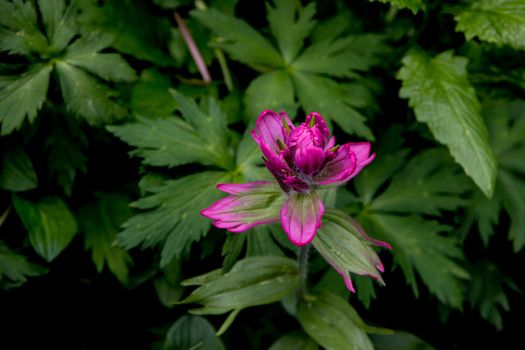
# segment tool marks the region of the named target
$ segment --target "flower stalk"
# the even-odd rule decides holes
[[[307,292],[307,286],[308,264],[308,253],[310,246],[310,244],[298,247],[298,259],[300,284],[298,292],[298,295],[301,299]]]

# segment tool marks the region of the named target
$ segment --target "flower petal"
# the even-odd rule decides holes
[[[317,230],[321,225],[324,212],[324,205],[315,192],[305,193],[292,192],[283,206],[281,210],[281,223],[284,230],[292,243],[298,246],[302,246],[310,243],[313,239]]]
[[[314,181],[321,185],[334,184],[340,184],[346,182],[352,175],[355,171],[357,164],[357,160],[355,154],[351,152],[350,147],[345,144],[339,148],[335,157],[329,161],[318,175],[314,177]]]
[[[314,120],[313,127],[319,130],[319,131],[324,138],[326,144],[328,141],[329,136],[330,132],[326,123],[322,116],[318,113],[316,112],[312,112],[306,117],[305,122],[306,125],[311,125],[311,119],[314,118]]]
[[[326,156],[325,152],[322,148],[311,145],[303,148],[297,149],[294,156],[294,161],[296,168],[300,170],[303,174],[310,175],[317,173],[320,169],[325,160]]]
[[[222,184],[218,185],[219,189],[235,194],[224,198],[216,202],[209,207],[201,211],[201,215],[209,218],[215,220],[213,224],[217,227],[226,229],[232,232],[240,232],[260,224],[270,223],[278,221],[280,208],[287,196],[279,189],[276,183],[268,182],[254,182],[256,183],[238,184]]]
[[[288,136],[284,127],[282,118],[288,123],[289,127],[293,128],[293,125],[285,113],[282,117],[276,113],[270,110],[264,110],[259,116],[256,122],[256,128],[252,132],[252,136],[259,145],[266,144],[270,150],[274,153],[278,152],[280,149],[277,139],[284,143]]]
[[[229,194],[237,195],[256,190],[265,190],[266,186],[273,189],[275,187],[275,183],[271,181],[257,181],[253,182],[245,183],[237,184],[239,183],[231,184],[218,184],[217,189]]]
[[[356,143],[349,143],[342,145],[348,147],[349,147],[350,151],[354,153],[356,157],[357,163],[356,168],[352,176],[353,177],[359,173],[362,169],[373,161],[375,157],[375,153],[370,155],[371,144],[368,142],[360,142]]]

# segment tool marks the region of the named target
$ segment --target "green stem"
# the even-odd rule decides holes
[[[308,263],[308,252],[310,245],[299,247],[298,253],[299,275],[300,280],[300,284],[298,292],[300,299],[306,294],[307,290],[307,285]]]
[[[233,86],[233,82],[227,62],[225,57],[223,51],[217,48],[215,48],[214,52],[219,62],[220,66],[223,76],[225,84],[229,92],[232,92],[234,88]]]

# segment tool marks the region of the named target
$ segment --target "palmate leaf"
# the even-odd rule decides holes
[[[105,80],[117,82],[130,82],[135,80],[136,76],[134,71],[120,55],[115,53],[100,53],[98,52],[110,46],[113,41],[112,37],[107,35],[89,34],[80,38],[68,47],[64,56],[61,60],[68,64],[85,70]]]
[[[442,150],[428,150],[416,155],[409,163],[405,160],[408,150],[399,147],[404,138],[400,129],[395,126],[381,137],[375,152],[379,155],[355,181],[359,197],[364,202],[365,210],[359,214],[357,221],[361,223],[373,237],[391,244],[394,262],[401,267],[407,281],[418,296],[418,283],[417,274],[428,288],[441,302],[454,307],[460,307],[463,301],[464,279],[468,278],[468,273],[461,267],[462,253],[459,247],[459,238],[451,236],[451,227],[441,224],[434,219],[422,218],[421,214],[433,215],[437,219],[442,211],[455,210],[466,203],[456,198],[471,188],[448,155],[444,154]],[[377,192],[384,187],[383,192]],[[400,192],[406,192],[406,197]]]
[[[275,7],[270,3],[266,3],[267,11],[267,18],[272,32],[278,43],[279,48],[283,58],[286,63],[291,63],[297,55],[303,46],[304,40],[309,34],[315,25],[315,21],[312,20],[315,13],[315,3],[311,3],[303,8],[299,1],[279,0],[273,0]]]
[[[8,84],[7,82],[0,91],[0,121],[2,125],[1,135],[5,135],[21,128],[26,117],[32,123],[36,117],[37,113],[42,106],[46,98],[52,66],[50,65],[36,64],[18,78],[12,78]]]
[[[177,104],[177,108],[181,111],[185,121],[175,116],[155,119],[138,118],[138,122],[119,126],[111,126],[107,129],[127,143],[138,148],[131,153],[145,159],[142,163],[157,166],[174,166],[193,162],[197,162],[207,165],[214,165],[228,169],[233,161],[232,151],[228,147],[228,131],[225,117],[214,100],[209,100],[209,111],[206,115],[195,103],[177,92],[172,92]]]
[[[172,115],[176,108],[177,104],[169,92],[171,85],[169,77],[160,73],[154,69],[147,69],[143,70],[139,79],[133,86],[131,97],[131,108],[134,114],[144,116],[149,118],[154,117],[163,117]]]
[[[336,77],[358,77],[356,70],[368,70],[370,66],[379,62],[377,55],[385,48],[382,37],[378,35],[362,34],[340,38],[336,37],[346,30],[330,31],[334,36],[324,38],[303,50],[304,39],[313,29],[314,7],[310,5],[303,8],[298,3],[291,1],[277,1],[267,5],[270,28],[280,48],[280,53],[276,51],[262,35],[243,21],[215,10],[195,11],[191,14],[221,38],[217,45],[230,53],[231,57],[264,73],[249,85],[245,98],[246,110],[251,121],[261,112],[260,106],[264,103],[264,108],[285,109],[293,112],[294,95],[298,98],[301,106],[306,113],[313,111],[319,112],[328,120],[336,121],[346,133],[355,133],[372,140],[372,133],[364,123],[364,118],[353,106],[363,107],[361,101],[356,102],[350,85],[341,84],[323,75],[330,75]],[[290,90],[290,78],[293,86]]]
[[[118,82],[129,82],[135,79],[135,74],[131,67],[117,54],[98,53],[103,49],[108,47],[112,41],[111,37],[95,34],[84,34],[72,43],[71,42],[79,33],[77,22],[78,8],[76,2],[72,2],[67,6],[64,0],[38,1],[40,14],[47,37],[38,32],[46,42],[46,48],[37,49],[41,63],[34,63],[28,71],[5,86],[0,93],[0,120],[2,124],[2,133],[6,134],[20,128],[26,116],[32,123],[47,94],[50,73],[53,67],[57,70],[61,88],[68,110],[84,118],[92,125],[104,124],[126,114],[125,109],[110,98],[114,93],[87,72],[98,76],[103,79]],[[0,2],[7,12],[17,13],[17,15],[6,17],[3,11],[0,19],[1,31],[14,31],[16,36],[26,41],[35,39],[24,39],[25,34],[35,36],[29,32],[40,30],[36,12],[31,3],[20,0],[12,3]],[[29,54],[34,51],[33,43],[29,43],[30,49],[22,49],[14,53]],[[9,41],[9,32],[5,38]],[[29,61],[35,61],[32,56]]]
[[[462,253],[458,246],[458,240],[453,237],[441,236],[442,233],[449,232],[451,228],[440,224],[434,221],[425,220],[415,216],[398,216],[390,214],[373,213],[361,217],[357,220],[363,223],[369,232],[374,232],[375,238],[386,241],[392,245],[395,260],[400,266],[408,283],[412,286],[414,293],[418,296],[418,286],[415,273],[416,271],[431,293],[435,294],[441,302],[456,308],[460,308],[464,297],[463,293],[464,289],[463,282],[470,275],[453,260],[462,258]]]
[[[4,242],[0,240],[0,289],[7,289],[19,286],[26,282],[28,277],[37,276],[47,272],[47,269],[41,266],[29,262],[26,257],[11,250]]]
[[[149,195],[133,203],[132,206],[144,211],[133,216],[123,224],[123,231],[118,234],[117,239],[122,246],[127,249],[140,245],[145,248],[163,243],[163,248],[161,254],[161,266],[165,266],[172,261],[175,257],[187,252],[193,242],[198,240],[207,233],[211,225],[210,220],[201,216],[200,211],[221,197],[221,193],[215,188],[216,184],[230,182],[231,178],[229,174],[222,172],[205,171],[200,173],[173,180],[167,181],[162,185],[151,190]]]
[[[389,49],[384,43],[384,36],[377,34],[359,34],[357,35],[352,35],[337,39],[330,37],[326,40],[320,41],[306,48],[297,60],[293,62],[292,67],[301,71],[319,74],[325,74],[336,77],[340,77],[355,78],[359,76],[355,71],[365,71],[380,62],[379,56]]]
[[[56,63],[56,67],[63,96],[68,110],[84,118],[89,124],[97,126],[106,124],[123,117],[127,114],[126,110],[120,105],[110,98],[114,93],[108,87],[103,85],[83,70],[72,65],[64,61]]]
[[[66,7],[66,4],[64,0],[39,0],[38,3],[50,45],[50,50],[55,52],[62,51],[68,44],[71,40],[78,32],[75,20],[76,1],[71,1],[70,5]]]
[[[0,51],[7,51],[11,54],[28,54],[33,52],[44,53],[48,50],[48,43],[46,38],[40,31],[37,20],[37,14],[32,1],[18,0],[11,2],[4,0],[0,0]]]
[[[221,42],[217,45],[227,52],[235,59],[248,65],[268,67],[278,67],[283,66],[284,62],[276,49],[260,34],[243,20],[222,13],[212,8],[205,11],[192,11],[191,15],[221,38]]]
[[[403,65],[397,76],[403,81],[400,93],[400,97],[409,99],[410,106],[414,108],[417,119],[421,122],[427,123],[436,140],[447,145],[453,157],[464,169],[466,174],[470,176],[487,197],[492,196],[496,177],[496,160],[489,143],[487,128],[480,114],[480,106],[474,90],[468,80],[466,68],[467,61],[464,57],[455,56],[449,51],[440,54],[433,58],[429,57],[426,53],[418,51],[411,51],[402,59]]]
[[[98,272],[101,272],[106,264],[110,271],[123,283],[127,283],[129,266],[132,262],[130,255],[121,247],[113,245],[120,226],[131,214],[131,210],[128,205],[130,200],[126,195],[114,193],[97,194],[97,200],[87,204],[80,209],[77,214],[80,230],[84,235],[84,245],[86,249],[91,251],[92,260],[95,265]]]
[[[163,50],[169,38],[169,31],[171,27],[168,20],[162,18],[151,13],[146,3],[138,2],[133,2],[132,6],[127,1],[104,1],[101,7],[98,1],[88,0],[82,2],[82,13],[78,20],[83,24],[84,31],[89,32],[97,32],[101,30],[112,35],[114,39],[111,46],[120,51],[133,56],[138,59],[152,62],[159,66],[168,66],[172,64],[169,56]]]
[[[346,133],[352,134],[354,132],[368,139],[374,139],[370,130],[364,123],[365,117],[352,107],[352,104],[349,99],[350,91],[340,84],[335,81],[323,76],[297,72],[293,76],[293,80],[298,98],[305,111],[316,111],[322,114],[326,119],[335,121]]]
[[[525,1],[521,0],[480,0],[476,1],[470,1],[468,6],[454,17],[457,22],[456,31],[463,31],[468,41],[477,36],[482,41],[498,44],[505,44],[520,49],[525,49]]]
[[[251,82],[244,95],[244,103],[246,107],[247,120],[256,120],[257,116],[264,110],[268,109],[280,111],[284,110],[288,112],[295,111],[295,107],[294,88],[292,84],[291,76],[285,71],[280,70],[262,74]],[[294,116],[290,112],[289,116]]]
[[[55,259],[69,244],[77,231],[77,223],[69,209],[62,199],[58,197],[46,197],[38,201],[29,201],[17,196],[13,197],[14,206],[24,226],[29,234],[30,241],[37,253],[49,262]]]
[[[525,247],[525,219],[522,214],[525,209],[525,182],[522,178],[525,174],[525,168],[523,160],[525,156],[525,119],[523,119],[524,101],[494,101],[488,100],[484,105],[483,112],[486,117],[491,137],[491,143],[497,156],[499,168],[498,179],[496,186],[496,194],[492,199],[480,200],[478,195],[474,193],[471,210],[485,244],[494,233],[494,226],[498,223],[501,209],[505,209],[510,217],[509,237],[513,242],[514,251],[519,251]]]
[[[384,3],[388,3],[398,8],[404,8],[409,9],[415,14],[420,10],[424,10],[426,9],[426,5],[425,0],[368,0],[371,1],[378,1]]]
[[[511,222],[509,232],[509,237],[513,242],[513,248],[516,253],[525,247],[525,218],[523,214],[525,211],[525,180],[518,178],[511,174],[501,170],[499,176],[501,177],[500,182],[504,197],[503,198],[503,204],[506,210],[510,214]]]
[[[439,215],[440,210],[453,210],[462,205],[466,205],[466,201],[459,197],[469,186],[467,178],[460,173],[451,171],[451,167],[444,168],[443,164],[450,163],[449,156],[441,150],[436,149],[422,152],[408,162],[404,169],[395,176],[387,189],[376,197],[370,205],[370,208],[376,211],[383,211],[407,213],[417,213]]]
[[[510,311],[510,306],[506,291],[509,290],[520,291],[512,280],[507,276],[494,264],[488,261],[481,261],[474,264],[470,267],[470,271],[472,278],[468,290],[468,299],[472,307],[479,308],[482,317],[494,325],[500,331],[503,326],[503,322],[501,313]]]

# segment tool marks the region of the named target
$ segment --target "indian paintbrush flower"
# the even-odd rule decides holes
[[[284,111],[279,114],[269,110],[262,112],[258,118],[252,136],[261,149],[265,166],[270,171],[277,181],[260,181],[241,184],[219,184],[216,188],[231,195],[201,211],[202,215],[214,220],[214,226],[233,232],[241,232],[257,225],[280,221],[283,229],[292,243],[298,246],[308,245],[313,239],[322,222],[322,218],[325,212],[324,204],[316,192],[324,187],[343,184],[358,174],[362,169],[373,161],[375,154],[370,154],[370,142],[348,143],[336,146],[335,136],[331,136],[326,123],[320,114],[314,112],[309,114],[304,122],[295,127]],[[343,267],[333,265],[341,274]],[[373,245],[378,241],[369,239]],[[380,262],[375,265],[381,270]]]

